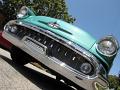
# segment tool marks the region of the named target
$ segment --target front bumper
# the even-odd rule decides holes
[[[56,72],[65,77],[74,83],[83,88],[87,90],[96,90],[97,88],[96,86],[97,84],[105,88],[108,86],[108,82],[107,81],[103,76],[101,72],[99,72],[95,71],[97,72],[96,75],[92,76],[93,77],[85,76],[81,75],[80,73],[75,71],[67,65],[64,63],[55,58],[51,57],[48,57],[45,53],[46,47],[42,46],[45,48],[43,49],[39,48],[39,46],[36,46],[36,45],[32,43],[28,43],[27,39],[32,39],[26,36],[21,40],[17,39],[16,37],[12,35],[8,32],[4,30],[3,35],[3,37],[12,43],[16,46],[18,47],[27,53],[35,58],[40,62]],[[35,41],[34,41],[34,42],[38,43]],[[97,63],[98,65],[100,64],[98,63]]]

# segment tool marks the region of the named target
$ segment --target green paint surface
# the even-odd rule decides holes
[[[92,47],[96,40],[86,32],[81,29],[78,28],[72,25],[61,20],[56,19],[48,17],[42,16],[31,16],[27,18],[22,21],[25,22],[29,23],[33,25],[39,26],[56,34],[64,38],[66,38],[66,39],[71,41],[79,45],[88,50]],[[53,28],[48,25],[48,23],[52,23],[50,22],[57,23],[59,26],[59,28]]]

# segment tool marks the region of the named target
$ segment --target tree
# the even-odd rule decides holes
[[[118,87],[120,87],[119,84],[119,78],[117,76],[109,75],[108,79],[110,84],[110,88],[109,86],[110,89],[113,88],[116,90],[117,90]]]
[[[16,15],[19,9],[23,6],[27,6],[35,11],[37,15],[45,16],[49,16],[55,18],[61,19],[67,22],[72,23],[75,21],[75,17],[74,19],[70,14],[69,16],[68,9],[64,0],[2,0],[4,1],[3,5],[0,5],[0,11],[5,12],[3,13],[5,17],[7,17],[5,21],[6,22],[12,19],[15,19],[16,17]]]
[[[117,90],[120,90],[120,86],[118,86]]]
[[[2,11],[0,11],[0,31],[3,27],[4,26],[3,21],[5,21],[5,18],[3,14],[2,15]]]
[[[118,75],[119,77],[120,79],[120,70]]]

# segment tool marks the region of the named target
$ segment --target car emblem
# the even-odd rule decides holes
[[[60,26],[60,25],[56,23],[58,22],[49,22],[48,25],[53,28],[59,28]]]

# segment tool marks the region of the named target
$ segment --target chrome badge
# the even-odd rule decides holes
[[[60,25],[56,23],[58,22],[49,22],[48,25],[53,28],[59,28],[60,26]]]

